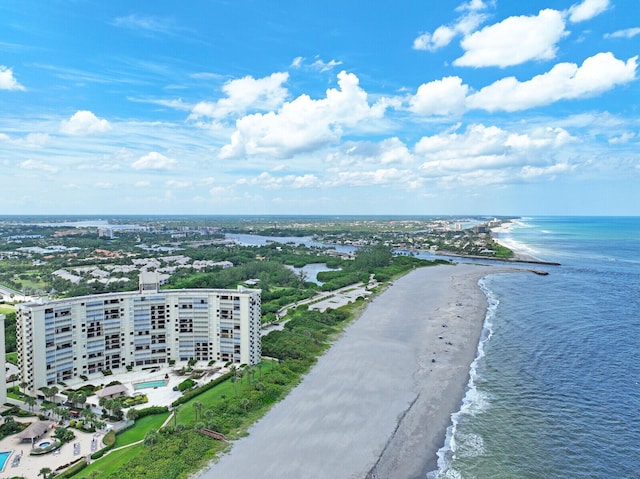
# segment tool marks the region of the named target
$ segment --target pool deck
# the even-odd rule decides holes
[[[172,389],[177,386],[188,377],[187,375],[181,376],[175,373],[182,366],[164,366],[152,371],[148,370],[139,370],[121,374],[101,377],[97,379],[95,378],[84,383],[69,383],[69,387],[77,388],[86,383],[96,386],[101,385],[105,386],[111,382],[117,380],[127,387],[127,394],[130,396],[145,394],[148,399],[147,403],[135,406],[136,410],[152,406],[168,406],[183,394]],[[153,382],[155,381],[167,381],[166,386],[161,386],[138,389],[135,389],[135,384]],[[95,408],[99,408],[97,396],[90,396],[86,402]],[[213,378],[226,372],[224,368],[214,375],[208,375],[197,382],[205,381],[209,381]],[[208,367],[204,364],[196,364],[195,369],[207,369]]]
[[[73,429],[76,439],[61,446],[56,452],[37,456],[30,456],[31,444],[27,442],[22,442],[14,435],[5,438],[0,441],[0,452],[12,451],[5,464],[4,470],[0,471],[0,477],[22,477],[26,479],[39,479],[39,473],[41,469],[47,467],[54,471],[61,466],[83,457],[90,456],[94,451],[103,447],[102,440],[106,431],[94,433],[86,433]],[[153,372],[146,370],[134,371],[127,373],[102,377],[81,383],[67,383],[72,388],[77,388],[86,383],[105,386],[116,379],[127,387],[128,396],[144,394],[148,396],[148,402],[134,407],[140,409],[152,406],[168,406],[183,394],[172,389],[188,377],[175,374],[180,368],[176,366],[172,367],[168,366]],[[154,381],[167,381],[167,385],[136,390],[133,384]],[[197,382],[208,381],[228,371],[223,368],[215,374],[208,374]],[[97,396],[90,396],[86,402],[96,410],[100,410]],[[36,444],[50,440],[53,430],[48,430],[37,440]],[[18,422],[34,422],[37,418],[16,418]],[[13,466],[14,457],[23,454],[17,465]],[[194,368],[205,369],[205,365],[197,364]],[[92,449],[92,444],[95,440],[96,449]],[[22,404],[23,409],[27,408]]]
[[[30,456],[31,444],[21,441],[14,435],[5,438],[0,441],[0,451],[11,451],[11,454],[7,460],[2,471],[2,477],[23,477],[27,479],[38,479],[38,475],[41,469],[47,467],[54,470],[58,467],[88,455],[92,454],[92,443],[94,439],[99,448],[102,444],[103,433],[85,433],[74,430],[77,438],[69,443],[63,445],[58,449],[59,453],[52,453],[36,456]],[[38,439],[37,443],[48,441],[53,433],[52,429]],[[14,458],[22,453],[22,457],[16,466],[13,465]],[[21,422],[30,422],[22,418],[15,418]],[[79,447],[74,445],[79,443]]]

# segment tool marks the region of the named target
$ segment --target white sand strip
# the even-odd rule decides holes
[[[333,478],[424,478],[427,471],[435,468],[437,450],[443,445],[451,414],[459,409],[468,379],[470,365],[475,357],[486,311],[486,299],[476,283],[480,278],[489,274],[516,270],[503,267],[468,265],[421,268],[396,281],[395,285],[373,300],[360,318],[347,328],[344,334],[319,361],[299,386],[249,430],[249,436],[236,442],[230,452],[197,476],[203,479],[264,478],[294,479]]]

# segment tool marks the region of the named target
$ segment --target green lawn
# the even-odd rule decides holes
[[[7,315],[7,314],[15,312],[15,308],[16,307],[5,304],[1,304],[3,305],[0,305],[0,314],[2,314]]]
[[[140,454],[144,447],[142,443],[119,450],[110,452],[107,456],[98,460],[73,477],[83,479],[91,478],[94,473],[97,477],[106,476],[114,472],[121,466]],[[179,406],[177,422],[189,426],[195,424],[195,411],[193,404],[196,400],[202,403],[205,410],[215,404],[222,401],[226,397],[230,397],[235,394],[232,382],[228,380],[199,395],[190,401]],[[115,448],[117,448],[143,440],[148,431],[158,430],[170,414],[151,415],[138,419],[133,427],[116,436]],[[262,373],[269,371],[274,365],[274,361],[264,361],[262,367]],[[235,383],[239,395],[241,390],[248,387],[246,377],[242,382]],[[259,380],[260,372],[256,367],[255,379]],[[218,447],[224,447],[221,443]],[[169,423],[173,425],[173,420]]]
[[[190,425],[195,424],[195,409],[192,405],[197,401],[201,402],[205,410],[217,403],[222,402],[225,397],[232,397],[235,393],[232,381],[228,380],[199,395],[186,403],[179,406],[177,422],[181,424]],[[262,361],[262,374],[272,369],[275,361]],[[236,387],[239,395],[243,388],[247,388],[247,379],[245,378],[240,382],[236,383]],[[259,380],[260,373],[256,365],[255,380]]]
[[[139,444],[116,451],[112,451],[107,455],[91,464],[91,465],[72,477],[80,479],[92,479],[95,477],[102,477],[115,472],[118,468],[127,463],[137,456],[138,456],[145,446],[141,444]]]
[[[144,439],[145,435],[152,430],[159,430],[161,426],[168,417],[170,413],[165,413],[163,414],[159,414],[146,416],[137,420],[136,421],[135,426],[117,435],[116,438],[115,448],[121,447]]]

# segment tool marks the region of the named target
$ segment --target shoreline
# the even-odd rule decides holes
[[[515,267],[492,265],[457,264],[420,268],[401,278],[374,299],[333,344],[296,388],[249,429],[249,435],[235,442],[231,450],[196,476],[202,479],[225,477],[277,477],[285,479],[338,477],[347,478],[424,478],[427,472],[437,469],[437,452],[444,444],[452,414],[459,411],[468,383],[471,364],[476,357],[487,311],[487,299],[477,283],[481,278],[494,274],[527,271]]]

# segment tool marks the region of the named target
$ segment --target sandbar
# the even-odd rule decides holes
[[[292,392],[249,429],[249,435],[235,442],[231,450],[198,474],[199,479],[233,478],[324,479],[424,478],[427,472],[436,469],[437,450],[443,446],[452,414],[459,410],[468,382],[470,366],[476,356],[487,308],[486,298],[478,286],[479,279],[487,275],[518,270],[507,267],[466,264],[420,268],[401,278],[371,301],[360,317],[351,324]]]

